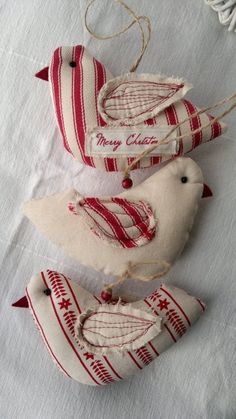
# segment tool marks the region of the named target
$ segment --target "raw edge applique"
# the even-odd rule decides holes
[[[75,331],[78,341],[88,350],[98,354],[116,351],[120,352],[125,351],[135,350],[142,347],[160,333],[162,329],[162,318],[154,315],[143,310],[133,308],[129,305],[123,305],[119,304],[113,305],[103,304],[80,314],[75,325]]]
[[[187,91],[191,89],[192,85],[179,78],[168,77],[158,74],[143,74],[129,73],[110,80],[103,86],[98,95],[98,110],[104,120],[110,125],[132,125],[141,123],[148,119],[152,118],[156,116],[167,107],[176,102],[186,95]]]
[[[108,200],[103,200],[96,198],[80,198],[76,201],[68,203],[68,208],[73,214],[81,216],[86,225],[87,225],[96,236],[103,240],[106,244],[121,248],[129,248],[140,247],[150,242],[155,237],[156,231],[156,226],[157,222],[154,217],[153,211],[147,202],[141,201],[132,202],[121,198],[115,197]]]

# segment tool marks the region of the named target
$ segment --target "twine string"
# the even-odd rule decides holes
[[[131,67],[129,72],[135,72],[139,65],[149,43],[151,34],[151,26],[150,19],[146,16],[139,16],[122,0],[112,0],[117,3],[125,9],[125,10],[132,18],[130,23],[119,31],[115,32],[110,35],[101,35],[96,33],[88,24],[88,12],[97,0],[91,0],[87,6],[85,12],[84,21],[85,19],[85,26],[89,33],[95,38],[101,40],[105,40],[114,38],[128,31],[133,25],[137,24],[140,30],[141,38],[141,47],[139,55]],[[177,124],[156,144],[151,146],[137,156],[126,168],[124,172],[124,177],[126,178],[130,177],[130,173],[140,160],[146,157],[161,145],[186,138],[190,134],[188,133],[178,135],[171,139],[169,138],[173,132],[174,132],[185,123],[202,114],[203,113],[221,106],[231,101],[236,98],[236,94],[234,94],[221,100],[212,105],[199,110]],[[207,123],[191,132],[192,136],[220,121],[225,116],[231,112],[236,106],[236,99],[230,107],[219,115],[213,118]],[[141,23],[141,22],[146,24],[147,33],[146,34]]]
[[[127,279],[131,279],[136,280],[148,282],[162,277],[163,276],[168,273],[171,267],[171,264],[163,260],[152,260],[148,261],[135,263],[130,262],[129,261],[127,270],[122,274],[120,278],[118,278],[115,282],[110,284],[106,284],[104,288],[108,290],[112,290],[115,287],[126,281]],[[162,270],[151,275],[139,275],[135,272],[137,268],[141,267],[147,265],[158,265],[162,267]]]
[[[183,120],[172,128],[166,135],[166,136],[159,140],[157,144],[151,146],[141,153],[134,159],[130,165],[128,165],[124,172],[124,178],[130,177],[130,172],[136,165],[139,161],[149,155],[153,151],[163,144],[168,144],[171,142],[182,139],[190,135],[188,133],[176,136],[173,138],[169,139],[170,135],[183,125],[185,123],[189,121],[207,111],[212,110],[221,106],[233,100],[232,105],[227,108],[227,109],[217,116],[212,119],[207,123],[191,132],[191,135],[197,134],[199,132],[211,126],[215,123],[218,122],[233,110],[236,106],[236,92],[234,94],[219,101],[212,105],[206,107],[194,113]]]
[[[141,47],[140,52],[137,58],[131,67],[129,72],[135,72],[139,65],[145,52],[151,37],[151,24],[150,19],[146,16],[140,16],[136,15],[132,9],[122,0],[112,0],[121,5],[132,18],[132,21],[126,26],[119,31],[115,32],[110,35],[102,35],[98,34],[89,26],[88,21],[88,14],[90,9],[97,0],[91,0],[87,6],[85,12],[84,18],[86,30],[96,39],[101,40],[106,40],[114,38],[123,34],[129,30],[133,25],[137,24],[139,28],[141,36]],[[145,23],[147,32],[146,34],[141,23]]]

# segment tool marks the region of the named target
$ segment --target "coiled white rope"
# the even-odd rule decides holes
[[[232,31],[236,32],[236,0],[205,0],[205,3],[218,13],[219,20],[221,24],[225,26],[229,26],[227,31]]]

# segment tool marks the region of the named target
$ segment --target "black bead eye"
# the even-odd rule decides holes
[[[46,296],[50,296],[51,294],[51,289],[48,288],[43,291]]]
[[[181,182],[183,183],[187,183],[188,182],[188,178],[186,176],[182,176],[184,177],[181,177]]]
[[[71,61],[69,64],[71,68],[72,66],[72,68],[76,67],[76,62],[75,61]]]

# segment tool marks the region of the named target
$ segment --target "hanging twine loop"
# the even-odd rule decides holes
[[[231,112],[236,106],[236,94],[225,98],[210,106],[204,108],[194,113],[176,125],[156,144],[151,146],[137,156],[126,168],[124,172],[124,177],[122,185],[126,189],[132,187],[132,180],[130,177],[131,170],[144,158],[161,145],[168,144],[173,141],[184,139],[190,134],[188,133],[177,135],[174,138],[170,139],[171,134],[179,128],[185,123],[205,112],[215,109],[227,103],[232,102],[230,107],[204,125],[191,132],[192,135],[199,133],[200,131],[209,127],[218,122],[225,116]],[[95,38],[101,40],[105,40],[114,38],[126,32],[134,25],[137,24],[141,35],[141,47],[139,55],[131,67],[129,72],[135,72],[137,69],[141,61],[150,40],[151,32],[151,26],[150,19],[146,16],[137,16],[134,12],[123,0],[112,0],[116,3],[123,7],[127,13],[131,16],[132,19],[130,23],[122,29],[110,35],[102,35],[95,33],[88,23],[88,14],[90,9],[97,0],[91,0],[87,6],[85,12],[85,26],[89,33]],[[141,24],[145,22],[146,32]]]
[[[121,35],[128,31],[133,25],[137,24],[140,31],[141,39],[141,47],[140,52],[137,58],[131,67],[129,72],[135,72],[139,65],[145,52],[151,37],[151,24],[150,19],[146,16],[137,16],[131,8],[125,3],[121,0],[112,0],[116,3],[120,4],[125,10],[132,18],[131,22],[121,30],[114,33],[110,35],[101,35],[96,33],[88,24],[88,14],[90,9],[94,4],[97,0],[91,0],[89,4],[87,5],[84,16],[85,26],[88,32],[95,38],[99,40],[105,40],[112,39]],[[146,33],[143,28],[142,23],[144,23],[146,28]]]
[[[110,301],[112,298],[112,290],[116,287],[124,282],[129,279],[143,281],[148,282],[162,277],[168,273],[171,267],[171,264],[163,260],[152,260],[148,261],[135,263],[129,262],[127,269],[114,283],[104,285],[103,291],[101,292],[101,296],[104,301]],[[142,267],[146,265],[157,265],[162,268],[160,271],[150,275],[141,275],[136,273],[137,268]]]

